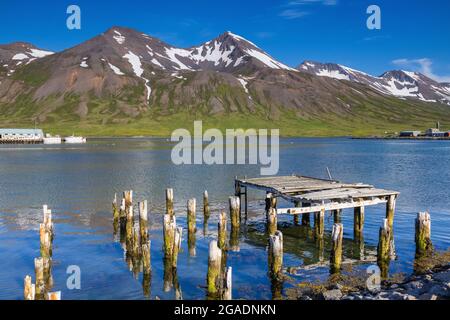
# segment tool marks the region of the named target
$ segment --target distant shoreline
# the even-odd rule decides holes
[[[450,142],[450,137],[388,137],[374,136],[372,137],[353,137],[350,139],[362,140],[368,139],[366,140],[420,140],[424,141],[443,140],[449,140]]]

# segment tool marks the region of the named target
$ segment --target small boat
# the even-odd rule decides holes
[[[87,142],[87,139],[83,137],[77,136],[72,135],[72,136],[64,138],[64,142],[68,144],[83,144]]]
[[[60,136],[52,136],[48,134],[43,138],[43,143],[47,145],[60,144],[62,143],[62,140]]]

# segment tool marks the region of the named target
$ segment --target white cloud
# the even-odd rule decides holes
[[[284,10],[278,15],[286,19],[295,19],[303,17],[309,14],[309,12],[293,9],[288,9]]]
[[[398,59],[392,61],[393,64],[402,67],[411,68],[413,71],[417,71],[434,80],[440,82],[450,82],[450,75],[446,76],[441,76],[437,75],[433,72],[432,65],[433,64],[432,60],[428,58],[414,59],[409,59],[404,58]]]
[[[325,5],[336,5],[338,1],[336,0],[293,0],[288,3],[288,5],[293,6],[298,5],[302,5],[318,3]]]

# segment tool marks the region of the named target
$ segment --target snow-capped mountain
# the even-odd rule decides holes
[[[293,119],[297,117],[319,119],[332,115],[352,117],[369,105],[382,105],[386,108],[412,105],[417,107],[410,112],[431,108],[428,101],[449,103],[450,85],[438,83],[422,75],[405,72],[388,72],[378,78],[338,64],[323,64],[307,61],[297,69],[293,69],[272,57],[250,41],[230,32],[226,32],[216,38],[199,45],[187,48],[178,48],[156,38],[132,29],[114,27],[101,34],[76,46],[54,54],[27,44],[20,43],[0,47],[0,115],[10,119],[10,115],[20,116],[23,121],[35,121],[39,122],[74,119],[105,123],[127,123],[132,119],[146,115],[157,117],[179,113],[200,114],[204,116],[213,116],[233,113],[255,115],[264,119],[274,119],[287,114]],[[391,95],[402,99],[411,98],[404,102],[391,98]]]
[[[448,84],[437,82],[420,73],[400,70],[389,71],[378,77],[373,76],[363,72],[342,65],[331,63],[322,63],[310,61],[305,61],[297,69],[318,76],[332,78],[339,80],[345,80],[364,84],[382,93],[402,98],[412,98],[427,102],[438,102],[450,105],[450,96],[448,88]]]
[[[0,45],[0,67],[4,72],[8,76],[12,75],[18,67],[28,64],[37,59],[53,54],[53,52],[48,51],[40,49],[31,44],[22,42],[11,43],[13,44],[4,45]]]

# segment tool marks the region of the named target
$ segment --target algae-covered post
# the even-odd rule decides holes
[[[325,210],[322,209],[320,212],[315,212],[314,215],[314,230],[315,238],[318,239],[322,239],[324,235],[324,224]]]
[[[209,201],[208,191],[205,190],[203,196],[203,209],[204,219],[207,220],[208,220],[210,216],[210,212]]]
[[[341,224],[335,224],[333,225],[332,236],[332,246],[330,258],[330,262],[331,272],[332,274],[340,272],[342,260],[342,253],[343,249],[342,245],[343,241],[343,225]]]
[[[277,278],[280,276],[282,270],[283,260],[283,235],[281,231],[276,231],[274,234],[269,236],[269,263],[270,273],[272,277]]]
[[[268,213],[267,226],[267,231],[269,235],[274,235],[277,230],[277,214],[276,209],[272,208],[270,208]]]
[[[40,300],[44,299],[45,290],[44,271],[44,264],[43,259],[44,258],[40,257],[39,258],[35,258],[34,262],[35,264],[35,277],[36,281],[35,288],[35,296],[36,300]]]
[[[393,230],[394,216],[395,212],[396,202],[397,195],[389,195],[387,199],[386,210],[386,217],[388,220],[388,224],[391,231]]]
[[[145,244],[148,240],[148,207],[147,200],[142,201],[144,202],[139,202],[139,217],[140,235],[141,243]]]
[[[208,294],[212,295],[216,295],[219,291],[220,287],[221,274],[221,270],[222,262],[221,264],[222,254],[222,250],[218,246],[217,241],[214,240],[210,242],[209,249],[208,265],[207,278],[207,286]]]
[[[221,299],[224,300],[232,300],[232,267],[227,267],[229,268],[226,268],[223,278],[223,282],[222,295]]]
[[[144,275],[152,273],[151,272],[151,253],[150,255],[151,249],[151,243],[148,239],[147,241],[141,244],[142,259],[143,269]]]
[[[354,239],[357,240],[361,240],[363,237],[363,231],[365,215],[365,207],[363,206],[358,206],[354,208]]]
[[[35,300],[35,284],[32,283],[32,279],[31,276],[27,275],[24,280],[24,299],[27,300]]]
[[[341,223],[342,221],[342,209],[337,209],[332,211],[333,213],[334,223]]]
[[[389,219],[384,219],[379,231],[379,241],[377,251],[377,263],[380,268],[382,277],[385,278],[387,277],[388,268],[390,260],[390,253],[391,233],[391,229],[389,225]]]
[[[419,212],[415,221],[415,236],[416,250],[416,254],[420,256],[428,253],[432,251],[433,247],[431,239],[431,220],[429,212]]]
[[[174,216],[174,193],[173,189],[169,188],[167,189],[166,190],[166,213],[172,216],[173,214]]]
[[[165,257],[170,259],[172,257],[173,253],[174,241],[176,225],[176,220],[175,216],[169,214],[165,214],[164,217],[163,227],[164,241],[164,253]]]
[[[196,255],[196,199],[194,198],[187,201],[187,213],[188,235],[188,245],[189,253],[191,257],[195,257]]]
[[[219,216],[218,227],[218,244],[219,248],[223,250],[226,249],[227,228],[227,216],[225,212],[221,212]]]
[[[182,233],[183,228],[182,227],[178,227],[175,229],[174,240],[173,250],[172,257],[172,267],[176,269],[177,267],[178,255],[181,247]]]
[[[230,215],[232,228],[239,229],[240,227],[240,201],[239,197],[235,197],[229,197]]]
[[[120,214],[119,211],[117,199],[117,193],[115,193],[114,198],[112,203],[113,215],[113,219],[114,233],[117,233],[118,226]]]

